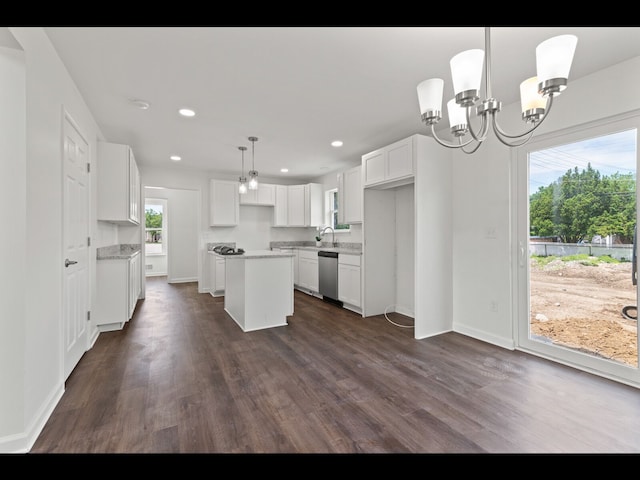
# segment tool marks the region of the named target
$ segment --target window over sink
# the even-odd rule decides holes
[[[336,233],[346,232],[350,231],[350,224],[342,224],[338,223],[338,211],[339,207],[338,196],[338,188],[326,190],[324,203],[325,207],[325,225],[333,228]]]

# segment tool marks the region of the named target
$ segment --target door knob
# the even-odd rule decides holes
[[[65,259],[65,267],[69,267],[71,265],[76,264],[79,262],[73,260]]]

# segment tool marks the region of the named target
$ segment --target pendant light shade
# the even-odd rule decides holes
[[[237,147],[242,153],[241,152],[242,158],[242,166],[241,175],[239,178],[239,187],[238,191],[240,195],[248,193],[247,192],[247,180],[245,176],[244,175],[244,153],[247,149],[247,147],[241,146]]]
[[[258,137],[252,136],[247,139],[252,142],[252,170],[249,171],[249,181],[248,188],[252,190],[258,189],[258,173],[255,169],[255,142],[258,141]]]

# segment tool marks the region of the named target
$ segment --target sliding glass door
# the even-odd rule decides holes
[[[637,196],[636,179],[638,160],[637,137],[639,118],[629,115],[537,140],[519,148],[516,161],[517,229],[516,277],[517,303],[517,339],[519,348],[589,371],[625,382],[640,385],[638,370],[636,251]]]

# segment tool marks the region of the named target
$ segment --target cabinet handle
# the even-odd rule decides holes
[[[71,265],[76,264],[79,262],[73,260],[65,259],[65,267],[69,267]]]

